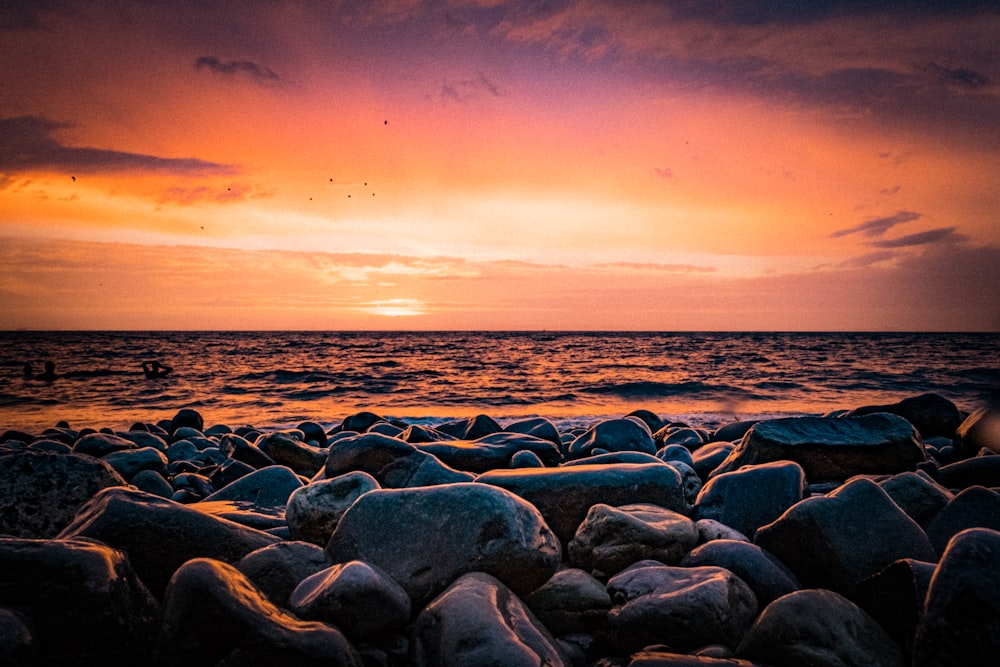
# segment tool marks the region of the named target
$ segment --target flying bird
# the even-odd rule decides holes
[[[76,181],[76,177],[75,176],[71,176],[72,181],[74,182]]]

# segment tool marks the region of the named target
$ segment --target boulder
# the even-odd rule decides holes
[[[716,567],[674,567],[657,564],[643,563],[632,567],[610,579],[607,585],[613,606],[608,615],[608,623],[616,645],[622,650],[634,651],[652,644],[665,644],[678,651],[685,652],[710,644],[722,644],[734,649],[757,614],[757,602],[750,587],[730,571]]]
[[[973,486],[1000,487],[1000,456],[989,455],[987,456],[977,456],[952,463],[939,468],[939,483],[949,489],[964,489]]]
[[[219,447],[221,451],[231,458],[257,469],[275,465],[275,461],[256,446],[238,434],[223,435],[219,441]]]
[[[748,466],[712,477],[697,495],[696,512],[698,518],[715,520],[733,528],[752,539],[759,527],[775,520],[790,507],[803,499],[806,488],[805,471],[797,464],[787,460]]]
[[[319,447],[325,447],[328,443],[327,434],[322,426],[312,421],[306,421],[297,425],[296,430],[303,432],[304,440],[309,444]]]
[[[202,416],[197,410],[185,408],[178,411],[174,416],[170,422],[170,432],[174,434],[179,428],[188,427],[201,432],[204,428],[204,421]]]
[[[224,519],[217,518],[163,498],[129,488],[110,488],[98,493],[82,508],[76,517],[57,537],[64,539],[82,537],[95,539],[126,552],[136,572],[154,595],[161,596],[171,575],[186,561],[201,556],[232,562],[257,549],[279,541],[278,538]]]
[[[671,466],[660,464],[612,464],[608,465],[586,465],[553,469],[525,469],[487,472],[477,478],[476,483],[504,488],[523,498],[536,507],[552,530],[564,544],[570,541],[591,507],[600,503],[613,506],[642,503],[655,505],[680,513],[686,510],[679,474]]]
[[[475,440],[487,435],[503,431],[503,429],[497,422],[487,415],[480,414],[474,417],[458,420],[451,422],[437,425],[435,429],[460,440]]]
[[[263,467],[226,485],[205,498],[203,502],[222,501],[243,501],[266,507],[285,506],[292,493],[304,485],[301,480],[290,467],[282,465]]]
[[[879,485],[902,510],[922,527],[926,527],[936,514],[950,502],[953,496],[948,490],[937,483],[925,473],[921,471],[901,473],[880,481]]]
[[[310,543],[291,540],[274,543],[251,552],[234,563],[235,567],[249,579],[275,604],[287,608],[290,595],[303,580],[312,575],[323,570],[331,565],[324,549]]]
[[[693,468],[694,464],[693,456],[688,448],[677,444],[671,444],[660,448],[657,452],[655,457],[665,462],[678,461],[685,463]]]
[[[432,454],[446,465],[452,468],[478,474],[493,469],[509,467],[511,459],[519,451],[530,451],[537,455],[545,465],[552,466],[557,465],[561,459],[561,454],[557,446],[549,441],[527,435],[513,433],[497,432],[472,441],[460,440],[452,440],[417,444],[417,449]]]
[[[837,418],[823,417],[799,417],[765,420],[754,425],[732,452],[711,474],[715,475],[736,470],[743,466],[783,460],[793,461],[801,465],[809,482],[828,479],[843,480],[859,474],[892,474],[913,470],[927,458],[919,436],[912,425],[901,417],[885,413],[874,413],[862,416]]]
[[[764,667],[753,662],[732,657],[719,657],[696,654],[679,654],[662,647],[650,647],[631,655],[625,667]]]
[[[557,446],[561,445],[559,432],[552,422],[544,418],[531,418],[517,421],[507,425],[503,430],[513,433],[518,433],[533,436],[551,442]]]
[[[289,607],[299,618],[329,622],[339,628],[352,640],[360,640],[385,632],[402,630],[410,619],[411,601],[403,588],[390,577],[375,566],[356,560],[329,567],[303,579],[289,597]]]
[[[174,492],[174,490],[164,476],[152,470],[144,470],[136,474],[131,480],[131,484],[140,490],[160,497],[169,499]]]
[[[189,504],[191,508],[203,513],[228,520],[257,530],[268,531],[285,528],[286,524],[283,506],[273,506],[259,505],[250,501],[230,500],[200,500]]]
[[[363,433],[375,425],[386,420],[381,416],[369,411],[363,411],[351,415],[344,419],[340,426],[340,431],[350,431],[359,433]]]
[[[693,549],[680,562],[681,567],[691,567],[714,566],[724,568],[734,573],[750,587],[761,607],[765,606],[777,598],[800,589],[800,585],[794,574],[782,563],[770,553],[751,543],[740,541],[723,539],[708,542]]]
[[[0,534],[30,538],[51,538],[70,523],[84,504],[102,489],[125,486],[126,482],[110,465],[93,457],[76,453],[62,454],[27,449],[0,456]]]
[[[776,600],[767,606],[739,644],[736,652],[739,656],[777,667],[799,667],[803,665],[844,666],[852,665],[878,667],[904,667],[901,650],[879,624],[856,605],[833,591],[809,589],[791,593]]]
[[[196,558],[184,564],[172,577],[166,591],[162,627],[155,646],[158,663],[168,665],[266,665],[281,664],[326,667],[330,665],[362,667],[360,656],[340,631],[323,623],[302,621],[271,603],[242,573],[226,563],[206,558]]]
[[[163,452],[153,447],[143,447],[134,449],[116,451],[102,457],[102,460],[116,470],[126,481],[131,482],[135,475],[144,470],[151,470],[163,476],[167,471],[167,459]]]
[[[574,566],[594,572],[596,576],[608,577],[639,561],[655,560],[675,566],[698,541],[698,531],[693,521],[682,514],[651,504],[634,504],[615,507],[600,503],[591,507],[568,546],[570,560]]]
[[[522,468],[542,468],[546,466],[541,459],[534,453],[530,451],[523,450],[514,454],[511,458],[509,467],[513,469]]]
[[[331,479],[349,472],[360,471],[370,474],[385,488],[405,488],[465,482],[470,482],[475,478],[471,473],[455,470],[444,464],[433,455],[399,439],[374,433],[370,433],[337,440],[330,446],[325,468],[325,477]]]
[[[77,440],[73,446],[73,451],[78,454],[84,454],[99,458],[114,452],[125,451],[138,448],[132,441],[116,435],[98,432],[83,436]]]
[[[603,450],[609,452],[636,451],[655,455],[657,448],[650,431],[647,426],[638,419],[607,419],[596,424],[580,435],[570,444],[568,451],[570,458],[582,458],[590,455],[596,450]]]
[[[703,487],[703,483],[701,478],[693,467],[682,461],[676,460],[666,461],[666,464],[674,468],[680,474],[682,487],[685,501],[686,511],[690,512],[696,503],[699,493]]]
[[[569,666],[568,660],[557,642],[526,606],[501,582],[485,573],[474,572],[462,576],[425,607],[414,622],[409,663],[417,667],[428,667],[434,665],[503,665],[507,667]]]
[[[334,563],[361,560],[381,569],[402,585],[418,608],[443,590],[460,575],[475,570],[495,576],[520,595],[527,595],[550,578],[561,561],[561,549],[557,539],[534,507],[512,493],[486,484],[451,484],[409,489],[384,489],[369,491],[358,498],[343,515],[327,546],[327,551]]]
[[[0,607],[0,664],[16,667],[24,667],[39,664],[39,657],[35,639],[29,626],[30,621],[20,614],[12,610]]]
[[[428,426],[417,424],[409,424],[397,437],[406,442],[413,444],[429,442],[438,442],[448,440],[457,440],[457,438]]]
[[[594,454],[585,458],[577,459],[565,462],[560,465],[563,467],[574,467],[584,465],[604,465],[621,463],[638,464],[657,464],[664,463],[659,457],[642,452],[627,451],[623,452],[609,452],[601,454]]]
[[[553,633],[558,636],[580,633],[596,633],[604,628],[611,601],[606,586],[584,570],[573,568],[567,568],[558,571],[543,585],[528,596],[525,601],[540,621]]]
[[[692,466],[698,474],[701,479],[707,480],[711,473],[723,463],[732,453],[735,449],[735,445],[729,442],[712,442],[700,448],[692,453]]]
[[[124,553],[98,543],[82,540],[0,538],[0,606],[18,612],[31,630],[34,647],[43,664],[62,665],[78,664],[85,659],[88,664],[131,665],[147,662],[149,644],[155,636],[158,618],[158,605],[137,576]]]
[[[991,529],[973,528],[958,533],[949,543],[933,577],[926,597],[924,613],[918,627],[914,647],[913,667],[968,667],[995,665],[1000,651],[1000,570],[996,567],[1000,559],[1000,532]]]
[[[747,536],[733,528],[712,519],[698,519],[695,524],[699,532],[699,542],[704,543],[721,540],[727,540],[745,542],[752,542]]]
[[[759,528],[754,542],[772,553],[790,568],[806,587],[827,588],[851,598],[858,583],[900,558],[935,561],[935,553],[922,529],[896,505],[877,484],[865,478],[858,478],[842,486],[828,496],[809,498],[795,505],[774,522]]]
[[[855,595],[858,606],[875,619],[902,649],[907,664],[911,664],[912,652],[918,622],[923,614],[924,602],[937,564],[902,558],[859,584]]]
[[[1000,453],[1000,412],[994,408],[983,407],[976,410],[965,419],[957,428],[956,432],[964,448],[972,452],[977,452],[983,449],[996,453]]]
[[[363,494],[369,491],[381,488],[376,479],[364,472],[351,472],[331,479],[316,481],[295,490],[288,499],[285,516],[288,527],[294,539],[307,541],[325,547],[345,511]]]
[[[261,435],[255,443],[258,449],[279,465],[287,466],[296,473],[309,477],[314,475],[323,468],[327,458],[327,450],[307,444],[302,439],[302,432],[297,430],[273,432]]]
[[[914,426],[923,438],[941,436],[949,438],[953,437],[963,418],[957,406],[950,400],[937,394],[929,393],[904,399],[896,403],[860,407],[850,411],[844,416],[856,416],[877,413],[888,413],[897,415],[905,419]]]
[[[139,448],[144,448],[151,447],[161,452],[165,452],[167,447],[167,443],[165,439],[159,435],[145,430],[138,430],[134,429],[118,435],[134,443]]]
[[[927,525],[927,535],[937,554],[942,554],[952,538],[965,529],[978,527],[1000,530],[1000,493],[983,487],[974,486],[959,492]],[[926,558],[922,560],[937,560],[934,558]]]

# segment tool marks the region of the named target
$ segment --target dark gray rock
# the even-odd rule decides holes
[[[124,488],[110,488],[96,494],[80,511],[76,517],[57,537],[65,539],[84,537],[95,539],[126,552],[135,570],[154,595],[161,596],[172,573],[187,560],[201,556],[232,562],[254,550],[278,541],[277,537],[208,515],[180,504],[136,490]]]
[[[170,498],[174,492],[173,488],[161,474],[151,470],[139,471],[131,480],[131,484],[140,490],[163,498]]]
[[[517,421],[507,425],[504,430],[508,432],[529,435],[549,441],[558,446],[561,445],[559,432],[552,422],[544,418],[531,418]]]
[[[900,559],[861,583],[856,590],[856,603],[879,623],[902,649],[906,664],[911,664],[913,646],[918,622],[923,614],[924,602],[937,564],[905,559]]]
[[[363,411],[351,415],[344,419],[340,426],[340,430],[361,433],[368,431],[371,427],[378,423],[386,421],[381,416],[369,411]]]
[[[192,460],[197,454],[199,450],[193,443],[187,440],[181,440],[170,443],[166,451],[166,455],[169,463]]]
[[[256,468],[237,460],[231,458],[227,458],[212,471],[209,478],[214,488],[221,489],[243,477],[255,472]]]
[[[737,530],[752,539],[759,527],[775,520],[790,507],[803,499],[806,488],[805,473],[799,465],[789,460],[748,466],[712,477],[697,495],[696,510],[698,518],[716,520]]]
[[[977,456],[952,463],[939,468],[939,483],[949,489],[965,489],[973,486],[1000,487],[1000,456],[991,455],[987,456]]]
[[[1000,453],[1000,412],[995,409],[983,407],[978,409],[968,416],[957,428],[956,433],[965,449],[972,452],[977,452],[982,449],[996,453]]]
[[[360,656],[340,631],[323,623],[302,621],[271,603],[244,575],[230,565],[216,560],[197,558],[185,563],[171,579],[165,595],[163,622],[156,644],[157,662],[164,665],[257,665],[280,664],[325,667],[336,665],[362,667]]]
[[[273,460],[276,464],[286,466],[296,473],[309,477],[314,475],[323,468],[327,458],[327,450],[322,448],[309,445],[303,441],[301,431],[292,430],[288,431],[277,431],[261,435],[255,443],[256,447]]]
[[[417,449],[432,454],[447,466],[459,470],[475,473],[482,473],[492,469],[509,467],[511,459],[519,451],[530,451],[540,458],[545,465],[556,466],[561,460],[561,453],[556,445],[546,440],[523,434],[496,432],[473,441],[455,440],[417,444]]]
[[[681,654],[672,652],[665,648],[655,647],[650,647],[630,656],[626,667],[764,667],[750,661],[731,657],[708,656],[700,654]]]
[[[406,442],[413,444],[431,442],[438,442],[448,440],[458,440],[455,437],[435,429],[431,427],[417,424],[410,424],[397,437]]]
[[[878,485],[866,478],[859,478],[844,485],[828,496],[809,498],[795,505],[774,522],[760,528],[755,537],[755,543],[772,553],[790,568],[806,587],[829,588],[850,598],[861,581],[901,558],[935,561],[935,553],[922,529],[896,505]]]
[[[295,539],[307,541],[325,547],[343,514],[358,497],[367,492],[381,487],[375,478],[365,472],[352,472],[330,479],[313,482],[294,491],[288,500],[285,517],[291,534]]]
[[[573,568],[567,568],[558,571],[542,586],[528,596],[526,602],[537,617],[551,632],[557,636],[579,633],[596,633],[604,628],[611,601],[606,586],[584,570]]]
[[[936,514],[948,504],[953,497],[950,491],[938,484],[923,471],[916,473],[912,472],[900,473],[878,483],[896,504],[922,527],[926,527]]]
[[[503,429],[497,422],[487,415],[480,414],[474,417],[436,425],[436,429],[460,440],[475,440],[485,436],[503,431]]]
[[[167,458],[160,450],[151,447],[140,448],[113,452],[102,457],[102,460],[116,470],[126,481],[131,482],[136,474],[145,470],[151,470],[163,476],[167,474]]]
[[[952,437],[961,423],[963,418],[961,413],[953,402],[937,394],[929,393],[901,400],[898,403],[860,407],[848,412],[845,416],[857,416],[878,413],[888,413],[897,415],[905,419],[914,426],[924,439],[937,436]]]
[[[735,448],[733,444],[729,442],[713,442],[702,447],[692,453],[692,466],[698,474],[701,479],[707,480],[713,471],[717,468],[731,455]]]
[[[325,447],[327,444],[327,434],[321,425],[311,421],[306,421],[299,424],[296,428],[303,433],[305,441],[319,447]]]
[[[710,442],[734,442],[742,439],[745,435],[759,420],[746,420],[731,423],[721,426],[711,435]]]
[[[674,566],[696,545],[699,535],[694,522],[682,514],[651,504],[634,504],[614,507],[601,503],[591,507],[568,545],[569,558],[573,565],[606,578],[641,560],[655,560]]]
[[[127,665],[141,664],[157,629],[158,605],[133,570],[125,554],[100,544],[83,540],[44,540],[0,538],[0,606],[17,612],[27,620],[41,664],[64,665],[78,664]]]
[[[409,489],[375,490],[361,495],[342,517],[327,546],[327,552],[334,562],[362,560],[383,570],[402,585],[418,608],[439,593],[460,575],[474,570],[494,575],[519,594],[526,595],[549,579],[561,561],[561,550],[558,541],[535,508],[509,491],[483,484],[453,484]]]
[[[665,644],[678,651],[690,651],[709,644],[721,644],[734,648],[751,624],[757,613],[757,602],[750,587],[730,571],[716,567],[681,568],[655,564],[637,564],[612,578],[607,584],[613,606],[608,615],[608,623],[617,646],[624,651],[634,651],[653,644]]]
[[[702,543],[721,540],[727,540],[745,542],[752,542],[747,536],[733,528],[712,519],[698,519],[695,524],[699,532],[699,541]]]
[[[691,450],[684,446],[676,444],[671,444],[660,448],[657,452],[655,457],[665,462],[679,461],[685,463],[693,468],[694,462]]]
[[[455,470],[447,466],[431,454],[420,450],[415,446],[398,439],[373,433],[336,440],[330,447],[324,470],[327,480],[349,472],[360,471],[370,474],[385,488],[402,488],[466,482],[470,482],[475,478],[471,473]]]
[[[165,439],[157,434],[142,430],[132,430],[118,435],[134,443],[137,448],[142,448],[151,447],[161,452],[165,452],[167,447],[167,443]]]
[[[534,453],[530,451],[523,450],[514,454],[511,458],[509,467],[513,469],[524,468],[542,468],[546,466],[541,459]]]
[[[259,469],[277,464],[274,460],[242,436],[235,434],[221,436],[219,443],[220,450],[228,456],[235,460],[246,464],[254,468]]]
[[[126,485],[125,480],[108,464],[90,456],[72,453],[62,454],[27,449],[0,456],[0,533],[16,537],[37,538],[53,537],[71,522],[81,507],[92,497],[103,489]]]
[[[826,590],[801,590],[777,599],[765,608],[737,648],[737,655],[777,667],[799,667],[803,665],[902,667],[904,663],[900,649],[878,623],[852,602],[832,591]]]
[[[184,408],[180,410],[175,414],[170,423],[170,432],[173,433],[179,429],[185,427],[192,428],[198,431],[203,431],[204,427],[204,421],[202,415],[196,410]]]
[[[7,665],[11,667],[26,667],[39,664],[39,657],[35,639],[29,626],[30,621],[20,614],[12,610],[0,607],[0,664]]]
[[[289,607],[299,618],[329,622],[339,628],[351,639],[357,641],[385,632],[402,630],[409,620],[411,611],[411,602],[405,590],[388,575],[376,567],[356,560],[331,566],[302,580],[289,597]]]
[[[284,506],[276,506],[260,505],[249,501],[231,500],[218,500],[214,501],[200,500],[189,504],[191,508],[206,514],[231,521],[247,527],[263,531],[287,528],[284,513]]]
[[[964,529],[979,527],[1000,530],[1000,493],[983,487],[974,486],[960,492],[931,520],[927,527],[927,535],[937,554],[943,554],[950,540]],[[934,558],[926,558],[922,560],[937,560]]]
[[[82,437],[76,441],[73,447],[73,451],[78,454],[84,454],[99,458],[103,457],[114,452],[124,451],[136,448],[136,444],[131,441],[116,435],[104,433],[94,433]]]
[[[234,481],[205,498],[205,502],[218,501],[244,501],[269,507],[286,505],[291,494],[304,485],[293,470],[285,466],[276,465],[257,470]]]
[[[568,461],[562,464],[562,467],[572,467],[584,465],[604,465],[624,463],[629,464],[663,464],[664,462],[656,456],[641,452],[627,451],[625,452],[609,452],[601,454],[595,454],[584,458]]]
[[[809,482],[828,479],[843,480],[859,474],[892,474],[914,470],[926,457],[923,445],[913,426],[901,417],[885,413],[874,413],[869,415],[842,418],[798,417],[768,420],[757,423],[744,437],[726,460],[715,469],[713,476],[745,466],[782,460],[793,461],[801,465]]]
[[[528,469],[487,472],[477,478],[476,483],[497,486],[508,490],[525,499],[540,511],[547,524],[563,543],[568,543],[592,506],[601,503],[613,506],[640,503],[649,503],[680,513],[686,510],[678,472],[666,464],[612,464],[608,465],[586,465],[553,469]]]
[[[777,598],[800,589],[800,585],[794,574],[782,563],[770,553],[751,543],[733,540],[713,540],[697,547],[688,553],[680,562],[681,567],[690,567],[713,566],[725,568],[740,577],[753,591],[760,607],[765,606]]]
[[[602,450],[608,452],[637,451],[655,455],[657,447],[648,428],[640,420],[632,419],[612,419],[599,422],[577,437],[570,445],[568,451],[570,458],[581,458],[589,456],[596,450]]]
[[[556,640],[531,612],[503,583],[488,575],[476,572],[464,575],[423,609],[414,623],[410,662],[415,667],[428,667],[434,665],[504,665],[509,667],[568,666],[568,661]]]
[[[294,590],[304,579],[325,569],[332,564],[327,557],[325,550],[313,544],[299,541],[283,541],[252,551],[234,563],[235,567],[249,579],[275,604],[282,607],[287,607],[289,598]]]

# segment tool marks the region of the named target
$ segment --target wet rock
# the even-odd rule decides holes
[[[957,434],[964,448],[969,451],[974,452],[984,449],[1000,454],[1000,412],[994,409],[984,407],[978,409],[968,416],[957,428]]]
[[[687,554],[680,562],[681,567],[690,567],[713,566],[725,568],[740,577],[753,591],[760,607],[765,606],[777,598],[800,589],[800,585],[794,574],[782,563],[771,554],[757,546],[746,542],[731,540],[715,540],[697,547]]]
[[[1000,493],[983,487],[976,486],[964,490],[957,494],[928,524],[927,535],[937,554],[942,554],[952,538],[965,529],[978,527],[1000,530]],[[937,560],[934,558],[925,558],[922,560]]]
[[[547,581],[561,562],[561,550],[558,541],[535,508],[512,493],[484,484],[454,484],[410,489],[375,490],[361,495],[342,517],[327,546],[327,552],[334,562],[362,560],[383,570],[404,587],[417,608],[439,593],[460,575],[474,570],[494,575],[517,593],[526,595]]]
[[[277,537],[199,512],[183,505],[136,490],[124,488],[110,488],[98,493],[80,511],[76,517],[58,536],[64,539],[86,537],[98,540],[127,553],[136,572],[154,595],[161,596],[172,573],[187,560],[201,556],[232,562],[254,550],[278,541]]]
[[[660,464],[665,463],[656,456],[641,452],[636,452],[628,451],[626,452],[609,452],[601,454],[595,454],[584,458],[568,461],[562,464],[562,467],[574,467],[584,465],[605,465],[622,463],[635,464]]]
[[[39,658],[36,643],[27,618],[12,610],[0,607],[0,664],[16,667],[24,667],[39,664]]]
[[[163,476],[167,471],[167,458],[160,450],[150,447],[140,448],[113,452],[104,456],[102,460],[116,470],[126,481],[131,482],[135,475],[144,470],[151,470]]]
[[[327,568],[332,564],[327,557],[325,550],[313,544],[299,541],[283,541],[252,551],[234,563],[235,568],[246,576],[275,604],[282,607],[287,607],[290,595],[303,580]]]
[[[596,450],[601,450],[609,452],[636,451],[655,455],[657,447],[648,428],[641,421],[632,419],[613,419],[601,421],[573,440],[568,449],[570,458],[582,458],[590,455]]]
[[[225,487],[241,478],[253,473],[256,469],[249,465],[231,458],[228,458],[209,474],[209,478],[212,483],[213,487],[221,490]]]
[[[192,428],[200,432],[204,430],[204,421],[202,416],[198,411],[191,409],[181,409],[175,414],[170,423],[170,432],[173,433],[179,429],[185,427]]]
[[[326,621],[341,629],[351,640],[359,640],[381,633],[403,629],[410,617],[411,602],[404,589],[389,576],[376,567],[358,560],[337,564],[313,574],[301,581],[289,597],[289,608],[302,619]]]
[[[902,649],[906,664],[911,664],[913,646],[918,622],[923,613],[924,603],[936,565],[911,559],[900,559],[861,583],[856,592],[856,603],[879,623]]]
[[[1000,487],[1000,456],[978,456],[951,463],[940,468],[939,473],[940,484],[949,489],[965,489],[973,486]]]
[[[331,479],[349,472],[360,471],[370,474],[384,487],[391,488],[417,487],[473,481],[474,477],[471,473],[455,470],[447,466],[431,454],[420,450],[415,446],[398,439],[378,434],[371,433],[338,440],[331,445],[325,467],[325,477]]]
[[[895,475],[878,483],[882,488],[903,511],[921,526],[926,527],[936,514],[948,504],[953,497],[949,491],[938,484],[923,472],[908,472]]]
[[[309,445],[301,440],[302,432],[295,430],[289,431],[278,431],[261,435],[255,443],[258,449],[272,459],[276,464],[286,466],[296,473],[311,477],[324,467],[327,457],[327,450]]]
[[[751,624],[757,612],[757,602],[750,587],[730,571],[716,567],[700,567],[684,568],[655,564],[639,564],[613,577],[607,584],[614,605],[607,618],[616,645],[623,650],[633,651],[652,644],[665,644],[678,651],[686,652],[708,644],[720,644],[734,648]]]
[[[503,429],[497,422],[487,415],[480,414],[474,417],[437,425],[436,429],[460,440],[475,440],[491,434],[503,431]]]
[[[163,498],[170,498],[174,491],[172,487],[163,476],[152,470],[139,471],[131,480],[131,484],[140,490]]]
[[[161,452],[166,452],[167,444],[163,437],[145,430],[133,430],[120,434],[120,436],[134,443],[137,448],[142,448],[151,447]]]
[[[522,450],[514,454],[511,458],[509,467],[513,469],[522,468],[542,468],[546,466],[537,455],[530,451],[526,451]]]
[[[737,648],[737,654],[741,657],[759,661],[775,667],[799,667],[803,665],[828,665],[832,666],[863,665],[875,667],[903,667],[901,650],[879,624],[852,602],[832,591],[826,590],[801,590],[777,599],[765,608]]]
[[[761,420],[746,420],[726,424],[718,428],[712,435],[710,439],[713,442],[733,442],[738,441],[743,438],[748,431]]]
[[[126,485],[125,480],[107,463],[89,456],[74,453],[60,454],[27,449],[0,456],[0,529],[0,533],[11,536],[31,538],[48,538],[54,536],[72,521],[79,509],[92,497],[103,489]]]
[[[900,558],[935,561],[935,554],[927,537],[917,524],[903,512],[876,483],[864,478],[859,478],[844,485],[828,496],[809,498],[795,505],[774,522],[760,528],[755,537],[756,544],[772,553],[790,568],[806,587],[827,588],[851,598],[858,583]]]
[[[376,424],[386,420],[381,416],[369,411],[363,411],[351,415],[344,419],[340,426],[340,431],[350,431],[359,433],[363,433],[367,431]]]
[[[123,552],[85,540],[44,540],[0,538],[0,606],[17,612],[27,621],[41,664],[79,664],[82,659],[91,664],[114,665],[131,665],[143,662],[142,656],[148,656],[148,646],[156,632],[158,605],[138,577]]]
[[[720,657],[674,653],[666,649],[654,648],[648,648],[632,655],[627,663],[627,667],[757,667],[757,663],[732,657]]]
[[[156,646],[158,662],[165,665],[255,665],[284,664],[324,666],[339,665],[361,667],[361,657],[338,629],[322,623],[302,621],[275,606],[238,570],[222,562],[205,558],[198,558],[185,563],[172,577],[165,596],[163,622]]]
[[[682,461],[676,460],[666,462],[666,464],[677,470],[681,477],[681,481],[686,507],[689,511],[696,504],[698,496],[703,486],[701,478],[693,467]]]
[[[892,474],[914,470],[926,457],[922,442],[911,424],[901,417],[885,413],[876,413],[862,416],[837,418],[813,417],[799,417],[768,420],[757,423],[744,437],[729,456],[712,474],[717,475],[745,466],[784,460],[800,464],[810,482],[830,479],[843,480],[859,474]]]
[[[402,440],[409,443],[414,444],[430,442],[438,442],[448,440],[458,440],[455,437],[428,426],[416,424],[410,424],[397,437]]]
[[[566,568],[557,572],[542,586],[528,596],[526,602],[537,617],[551,632],[558,636],[579,633],[594,633],[603,629],[606,623],[607,614],[611,606],[611,600],[605,585],[583,570],[575,568]]]
[[[560,439],[558,429],[554,426],[552,422],[544,418],[528,418],[530,419],[519,420],[507,425],[504,430],[508,432],[529,435],[551,442],[560,447]]]
[[[555,667],[569,664],[558,644],[549,632],[505,585],[489,575],[476,572],[464,575],[423,609],[414,624],[410,659],[415,667],[438,665],[504,665],[509,667],[547,665]]]
[[[694,522],[682,514],[654,505],[636,504],[614,507],[604,504],[597,504],[591,507],[568,545],[569,560],[576,566],[604,577],[610,576],[639,561],[650,559],[675,566],[697,543],[699,535]]]
[[[228,456],[235,460],[246,464],[256,469],[276,465],[275,461],[256,446],[238,434],[221,436],[219,444],[220,449]]]
[[[726,525],[711,519],[698,519],[695,524],[699,532],[699,542],[704,543],[720,540],[728,540],[744,542],[752,541],[744,534]]]
[[[311,421],[306,421],[299,424],[295,429],[302,432],[306,442],[314,446],[323,447],[327,446],[327,434],[321,425]]]
[[[731,455],[735,448],[733,444],[729,442],[713,442],[702,447],[692,453],[692,466],[698,474],[701,479],[707,480],[711,473],[723,463]]]
[[[781,461],[748,466],[712,477],[697,496],[696,511],[699,518],[715,520],[733,528],[752,539],[759,527],[775,520],[790,507],[803,499],[806,488],[806,480],[804,472],[798,464],[788,461]]]
[[[330,479],[313,482],[294,491],[288,499],[285,517],[291,534],[295,539],[307,541],[325,548],[343,513],[365,492],[381,488],[376,479],[364,472],[352,472]]]
[[[205,502],[218,501],[244,501],[263,506],[284,506],[293,492],[303,486],[302,482],[293,470],[285,466],[276,465],[263,468],[241,477],[205,498]]]
[[[937,436],[952,437],[961,423],[963,418],[961,413],[953,402],[937,394],[929,393],[901,400],[897,403],[862,407],[849,411],[845,416],[856,416],[877,413],[888,413],[897,415],[905,419],[914,426],[924,439]]]
[[[456,440],[418,444],[417,449],[433,455],[446,465],[455,469],[475,473],[482,473],[492,469],[509,467],[511,459],[519,451],[528,451],[534,453],[545,465],[554,466],[560,462],[561,454],[557,446],[550,442],[533,436],[513,433],[497,432],[474,441]]]
[[[584,465],[572,467],[491,471],[478,476],[476,483],[502,487],[525,499],[540,511],[547,524],[563,543],[568,543],[592,506],[601,503],[613,506],[641,503],[653,504],[682,514],[686,510],[678,472],[669,466],[661,464],[638,465],[634,464],[614,464],[610,465]]]
[[[112,434],[100,433],[94,433],[81,437],[73,446],[73,451],[78,454],[84,454],[99,458],[103,457],[111,453],[135,449],[136,445],[129,440]]]
[[[201,500],[189,504],[191,508],[206,514],[231,521],[247,527],[263,531],[277,530],[287,528],[284,513],[284,506],[266,506],[247,501],[231,500],[220,500],[214,501]]]
[[[693,468],[694,462],[691,452],[688,448],[681,445],[673,444],[665,446],[658,450],[655,457],[665,462],[678,461],[685,463]]]

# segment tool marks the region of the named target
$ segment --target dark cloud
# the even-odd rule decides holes
[[[881,250],[848,259],[838,264],[839,268],[863,268],[894,259],[900,254],[890,250]]]
[[[835,231],[830,234],[830,238],[837,238],[856,233],[859,233],[867,237],[875,237],[883,235],[892,227],[919,219],[921,214],[914,212],[900,210],[895,215],[870,220],[851,227]]]
[[[939,83],[945,86],[968,90],[978,90],[987,87],[991,82],[987,76],[970,68],[962,67],[952,69],[932,62],[926,66],[925,70],[937,79]]]
[[[896,239],[887,239],[870,242],[871,247],[887,248],[897,248],[919,246],[946,242],[950,243],[965,240],[964,236],[955,233],[957,227],[953,227],[938,228],[922,232],[906,235]]]
[[[806,2],[800,0],[675,0],[671,3],[675,17],[686,19],[698,19],[717,24],[745,26],[776,25],[786,26],[807,24],[847,15],[868,15],[895,11],[916,12],[939,16],[970,13],[993,6],[990,0],[812,0]]]
[[[45,27],[45,16],[67,4],[62,0],[3,0],[0,4],[0,29],[7,30],[35,30]]]
[[[442,99],[457,102],[466,102],[476,97],[487,95],[491,97],[501,97],[502,93],[498,85],[488,78],[480,71],[475,78],[456,81],[444,80],[439,93]]]
[[[236,167],[192,158],[164,158],[158,156],[85,147],[66,146],[53,136],[56,131],[72,126],[38,116],[21,116],[9,118],[0,118],[0,172],[18,172],[39,169],[52,169],[64,171],[91,172],[153,171],[187,175],[218,174],[231,174],[237,171]]]
[[[250,61],[223,61],[213,56],[202,56],[195,61],[194,66],[196,70],[207,69],[230,77],[239,74],[246,74],[255,80],[263,82],[270,81],[276,81],[280,79],[279,75],[269,68]]]

